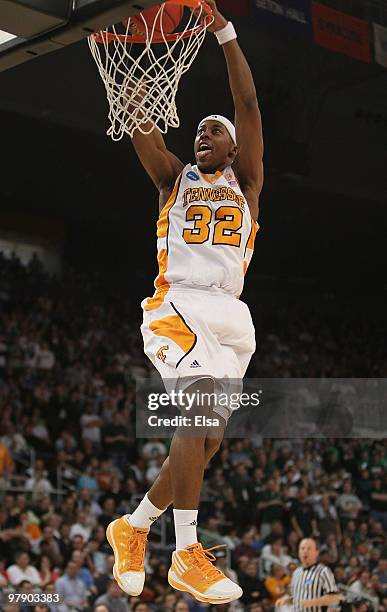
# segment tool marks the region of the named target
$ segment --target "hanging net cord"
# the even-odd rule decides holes
[[[163,13],[167,5],[162,3],[151,29],[141,15],[144,25],[144,42],[140,44],[131,44],[131,18],[125,25],[117,24],[89,37],[89,46],[105,86],[109,107],[108,117],[110,124],[107,134],[115,141],[120,140],[126,132],[131,138],[136,129],[147,135],[157,126],[162,133],[166,133],[169,127],[179,127],[180,123],[175,102],[175,98],[182,75],[189,70],[204,40],[207,27],[213,22],[213,17],[205,11],[201,3],[195,11],[190,11],[186,24],[179,34],[175,34],[176,40],[167,40],[168,34],[163,32]],[[161,34],[155,33],[155,23],[160,28]],[[152,42],[155,36],[160,42]]]

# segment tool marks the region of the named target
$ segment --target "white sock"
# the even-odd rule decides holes
[[[149,499],[147,493],[136,509],[131,515],[126,515],[125,517],[132,526],[139,528],[150,528],[151,524],[166,510],[162,510],[155,507]]]
[[[188,546],[197,542],[197,524],[198,510],[185,510],[173,509],[176,539],[176,550],[181,550]]]

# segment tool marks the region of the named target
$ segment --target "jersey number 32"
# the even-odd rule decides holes
[[[214,230],[212,244],[218,244],[239,247],[241,240],[241,234],[237,231],[241,229],[243,221],[243,214],[241,210],[235,206],[221,206],[215,212]],[[210,233],[210,226],[213,212],[209,206],[205,205],[191,205],[186,212],[186,221],[194,221],[194,225],[192,229],[187,228],[183,230],[183,238],[187,244],[202,244],[208,241]]]

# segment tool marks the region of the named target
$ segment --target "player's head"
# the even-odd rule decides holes
[[[304,567],[308,567],[316,563],[319,553],[319,549],[318,544],[316,540],[312,538],[305,538],[300,541],[299,547],[299,556],[300,560]]]
[[[194,148],[196,160],[199,170],[205,173],[213,173],[218,170],[222,170],[233,163],[238,151],[236,140],[235,126],[228,119],[220,115],[210,115],[202,120],[199,124],[194,144]]]

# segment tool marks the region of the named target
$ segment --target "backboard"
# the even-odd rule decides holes
[[[85,38],[90,34],[125,19],[130,16],[152,6],[159,4],[161,0],[54,0],[0,0],[0,72],[47,53],[61,49],[65,46]]]

